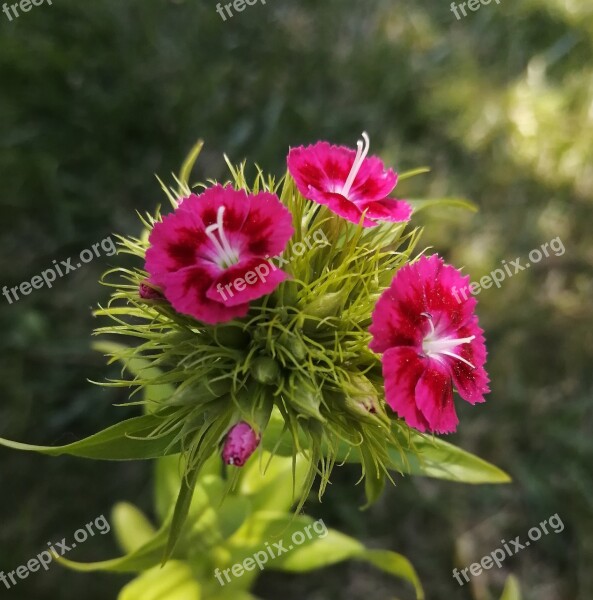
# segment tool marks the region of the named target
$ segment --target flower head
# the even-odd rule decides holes
[[[193,194],[183,200],[177,209],[154,226],[149,239],[150,246],[146,254],[146,269],[150,276],[150,283],[162,289],[165,297],[178,312],[189,315],[205,323],[214,324],[245,316],[249,308],[249,302],[272,292],[288,275],[268,262],[268,258],[282,253],[293,233],[292,216],[275,195],[267,192],[252,194],[217,185],[198,195]]]
[[[383,372],[385,383],[386,401],[410,426],[422,431],[449,433],[456,430],[458,420],[453,401],[453,385],[462,398],[472,404],[484,402],[483,395],[489,391],[487,374],[484,368],[486,357],[485,341],[474,312],[476,301],[473,297],[459,302],[454,293],[455,288],[462,289],[469,279],[435,255],[430,257],[423,257],[413,264],[402,267],[376,305],[370,330],[373,336],[370,347],[374,351],[383,354]]]
[[[231,465],[239,467],[243,466],[257,448],[260,442],[260,438],[252,428],[246,422],[242,421],[232,427],[229,431],[226,438],[222,453],[223,460],[227,465]]]
[[[378,225],[378,221],[403,222],[410,219],[412,208],[406,201],[387,198],[397,184],[397,174],[391,169],[386,170],[384,164],[379,158],[372,156],[367,158],[370,142],[368,135],[363,133],[363,140],[358,141],[356,151],[342,146],[335,146],[323,141],[307,147],[298,147],[290,150],[287,161],[289,170],[301,194],[305,197],[320,204],[327,205],[332,211],[350,221],[358,224],[364,215],[363,226],[370,227]]]

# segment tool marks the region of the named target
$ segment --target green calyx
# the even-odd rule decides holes
[[[111,318],[111,324],[97,329],[95,333],[133,337],[139,344],[112,355],[126,364],[139,360],[146,364],[133,380],[122,378],[107,385],[153,389],[159,386],[173,386],[175,391],[148,404],[146,409],[163,421],[151,436],[170,436],[172,446],[179,446],[185,455],[188,473],[195,473],[220,446],[229,427],[240,420],[248,422],[259,434],[264,434],[273,410],[283,419],[285,433],[291,437],[293,452],[307,457],[310,467],[301,502],[306,498],[317,475],[321,476],[319,495],[324,490],[342,444],[359,449],[370,500],[383,483],[390,466],[389,447],[397,446],[384,405],[380,358],[369,350],[368,328],[375,303],[399,267],[408,262],[420,235],[419,228],[406,232],[404,224],[383,224],[369,229],[347,222],[323,207],[302,198],[288,173],[279,183],[259,171],[253,185],[247,186],[243,166],[231,169],[234,187],[250,192],[267,191],[275,192],[292,214],[295,233],[284,253],[284,269],[291,277],[269,295],[251,303],[247,318],[210,326],[174,311],[166,301],[146,301],[138,296],[139,286],[149,275],[142,269],[150,230],[161,215],[144,217],[145,233],[137,238],[119,237],[120,252],[134,255],[140,264],[132,269],[117,268],[107,273],[103,282],[115,289],[107,307],[96,310],[96,315]],[[178,189],[166,190],[175,208],[178,198],[191,193],[186,181],[178,182]],[[306,253],[290,253],[298,243],[307,248]]]

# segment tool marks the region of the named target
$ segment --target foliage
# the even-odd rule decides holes
[[[256,568],[228,581],[219,573],[221,584],[215,577],[215,570],[227,569],[280,542],[287,551],[265,563],[266,568],[297,573],[303,573],[349,559],[363,560],[394,576],[403,578],[414,588],[418,599],[422,600],[424,595],[416,573],[407,559],[394,552],[367,549],[358,541],[337,531],[325,527],[306,538],[293,549],[288,543],[293,534],[314,526],[315,520],[305,515],[293,515],[290,508],[306,480],[307,468],[300,458],[293,473],[293,459],[276,457],[265,452],[238,476],[234,490],[229,490],[224,478],[222,462],[218,456],[213,456],[200,474],[185,526],[173,559],[162,566],[161,559],[166,542],[163,532],[168,528],[174,509],[179,487],[183,482],[178,456],[157,460],[155,483],[156,512],[162,520],[158,529],[153,528],[148,519],[133,505],[121,503],[114,508],[112,519],[120,545],[126,554],[118,559],[87,564],[60,559],[68,567],[85,572],[98,570],[139,573],[138,577],[126,585],[119,596],[119,600],[174,600],[182,597],[188,600],[220,600],[240,598],[256,598],[249,593],[259,573]],[[266,475],[262,472],[267,464]]]

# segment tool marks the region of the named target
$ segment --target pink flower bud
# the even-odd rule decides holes
[[[245,422],[241,421],[232,427],[228,432],[222,453],[223,460],[226,464],[239,467],[243,466],[259,445],[260,439],[254,430]]]
[[[163,298],[162,294],[157,290],[150,286],[146,283],[142,282],[139,287],[139,295],[142,299],[149,300],[155,300]]]

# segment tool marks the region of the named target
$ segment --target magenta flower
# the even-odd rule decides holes
[[[458,420],[453,401],[453,385],[464,400],[472,404],[484,402],[483,395],[489,391],[488,385],[489,379],[484,367],[487,354],[482,330],[474,313],[476,299],[472,297],[458,302],[453,290],[466,288],[469,279],[435,255],[421,258],[416,262],[403,267],[398,271],[391,284],[378,301],[373,314],[373,321],[369,331],[374,335],[370,346],[373,351],[383,354],[383,371],[387,404],[409,425],[421,431],[448,433],[456,431]]]
[[[243,466],[257,448],[260,442],[260,438],[252,428],[246,422],[242,421],[232,427],[229,431],[226,438],[222,453],[223,460],[227,465],[231,465],[239,467]]]
[[[146,269],[150,276],[150,283],[160,288],[166,298],[177,311],[209,324],[214,324],[245,316],[249,308],[249,302],[272,292],[288,275],[266,259],[282,253],[293,233],[292,216],[275,195],[267,192],[252,194],[217,185],[198,195],[193,194],[183,200],[177,209],[154,226],[149,239],[151,245],[146,254]]]
[[[343,146],[333,146],[326,142],[319,142],[312,146],[294,148],[290,150],[287,161],[289,170],[301,194],[306,198],[329,207],[335,213],[350,221],[359,224],[364,213],[363,227],[371,227],[378,225],[378,221],[401,222],[410,220],[412,208],[406,201],[387,198],[397,184],[398,175],[392,170],[386,170],[382,161],[376,157],[367,158],[370,145],[369,137],[365,132],[357,143],[357,151]]]

